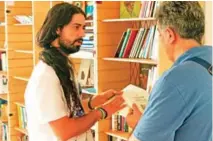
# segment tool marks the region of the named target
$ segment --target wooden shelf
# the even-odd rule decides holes
[[[20,53],[33,54],[33,51],[31,50],[13,50],[16,52]]]
[[[94,21],[92,20],[87,20],[84,22],[88,23],[92,23]]]
[[[28,133],[26,129],[18,128],[20,127],[15,127],[15,131],[16,130],[26,135],[28,135]]]
[[[7,119],[1,119],[0,117],[0,122],[5,123],[9,122],[8,121]]]
[[[7,75],[7,71],[0,71],[0,75]]]
[[[7,51],[6,48],[0,48],[0,51],[5,51],[6,52]]]
[[[5,93],[1,94],[0,93],[0,98],[7,101],[7,94]]]
[[[79,52],[69,55],[69,57],[73,58],[82,59],[94,59],[93,54],[92,52],[84,51],[79,51]]]
[[[23,24],[20,23],[16,24],[13,25],[17,26],[32,26],[32,24]]]
[[[157,65],[157,61],[152,60],[148,59],[141,59],[127,58],[102,58],[105,60],[110,61],[125,62],[139,63],[143,64],[156,65]]]
[[[25,106],[24,102],[13,102],[17,105],[22,107],[26,107]]]
[[[151,18],[135,18],[121,19],[106,19],[102,21],[104,22],[126,22],[139,21],[156,21],[156,18],[149,17]]]
[[[28,82],[29,81],[29,77],[23,77],[19,76],[15,76],[12,78],[19,80],[25,81]]]
[[[109,131],[105,132],[106,134],[111,136],[116,137],[121,139],[128,140],[128,138],[129,138],[131,134],[127,132],[117,131]]]

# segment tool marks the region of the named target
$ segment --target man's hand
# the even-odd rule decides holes
[[[126,118],[127,123],[130,127],[134,129],[140,119],[140,118],[142,114],[137,107],[136,104],[133,104],[132,109],[129,113]]]
[[[115,96],[121,95],[124,93],[120,91],[116,91],[111,89],[109,90],[104,92],[96,96],[92,99],[91,104],[92,107],[96,107],[102,105]]]

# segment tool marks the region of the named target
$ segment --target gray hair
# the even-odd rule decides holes
[[[160,6],[159,6],[155,15],[156,18],[160,26],[160,27],[164,27],[168,26],[174,29],[180,36],[180,37],[188,39],[193,39],[200,43],[204,34],[205,22],[204,12],[203,11],[199,3],[194,1],[163,1],[165,2],[160,2]]]

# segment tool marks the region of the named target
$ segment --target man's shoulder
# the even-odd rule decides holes
[[[45,63],[46,62],[40,61],[39,61],[35,67],[33,71],[32,78],[33,76],[38,78],[39,79],[41,80],[39,81],[43,81],[45,80],[49,81],[58,79],[56,74],[53,68]]]

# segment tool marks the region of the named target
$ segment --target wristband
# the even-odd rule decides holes
[[[91,106],[91,102],[93,97],[92,95],[89,99],[88,103],[88,107],[90,110],[94,110],[95,109]]]
[[[99,110],[102,114],[102,118],[100,119],[106,119],[108,115],[106,110],[103,108],[100,107],[96,109]]]

